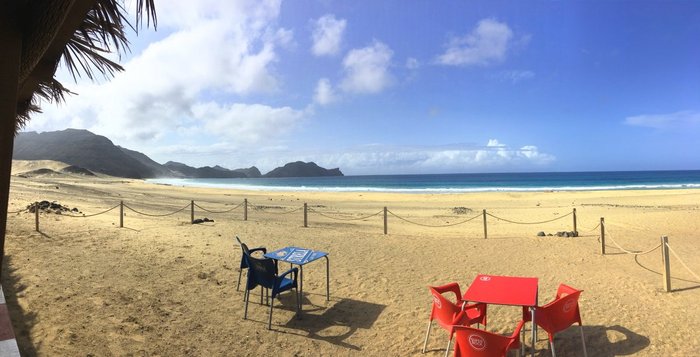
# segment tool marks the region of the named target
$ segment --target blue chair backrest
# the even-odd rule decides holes
[[[273,259],[268,258],[262,259],[254,258],[249,254],[245,254],[249,266],[248,281],[248,289],[253,289],[259,285],[268,288],[272,289],[276,281],[277,269],[276,265]]]

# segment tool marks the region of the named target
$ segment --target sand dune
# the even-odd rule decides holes
[[[589,356],[686,356],[700,353],[700,342],[694,333],[700,329],[700,282],[672,259],[674,293],[663,293],[659,250],[637,257],[621,252],[614,244],[641,251],[658,245],[660,235],[668,235],[674,249],[694,272],[700,272],[699,217],[700,190],[681,190],[459,194],[453,195],[364,193],[256,192],[175,187],[108,178],[13,178],[9,211],[18,211],[34,200],[58,201],[91,216],[126,202],[125,228],[119,228],[118,209],[88,218],[41,214],[41,233],[34,231],[34,214],[14,213],[9,216],[3,281],[20,349],[27,355],[146,355],[150,356],[211,355],[253,356],[273,352],[282,356],[354,355],[377,356],[420,355],[431,299],[425,286],[457,281],[464,290],[478,273],[539,277],[539,303],[550,301],[561,281],[584,290],[580,300]],[[253,294],[248,320],[243,320],[243,291],[236,291],[240,250],[235,243],[235,234],[251,245],[273,249],[291,245],[329,251],[331,266],[331,302],[325,302],[325,265],[316,262],[304,267],[304,318],[293,317],[293,300],[289,295],[276,303],[272,331],[266,330],[268,307],[257,304],[259,291]],[[519,307],[489,307],[489,330],[510,333],[520,316]],[[556,338],[558,356],[582,356],[577,329],[570,329]],[[484,239],[482,218],[450,227],[429,227],[459,223],[485,210],[498,217],[517,222],[533,222],[564,218],[537,225],[512,223],[488,217],[488,239]],[[436,327],[431,335],[427,356],[442,356],[448,335]],[[572,209],[576,207],[579,238],[537,237],[537,231],[554,232],[572,229]],[[214,223],[190,225],[189,200],[219,214],[196,209],[196,218],[214,218]],[[609,254],[601,256],[598,223],[605,217]],[[539,335],[537,356],[548,356],[546,335]],[[308,228],[304,228],[301,207],[306,201],[311,209]],[[383,235],[383,206],[390,208],[388,235]],[[239,204],[246,198],[251,202],[246,222]],[[39,168],[26,163],[17,163],[18,170]]]

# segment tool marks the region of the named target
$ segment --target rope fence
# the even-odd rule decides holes
[[[87,218],[105,214],[119,208],[119,227],[124,228],[125,209],[142,216],[153,217],[166,217],[175,215],[190,208],[190,223],[200,223],[195,221],[195,209],[212,214],[227,214],[243,207],[243,220],[247,222],[249,208],[255,211],[276,215],[286,215],[295,213],[303,210],[303,226],[308,228],[308,217],[309,213],[328,219],[347,222],[356,221],[363,221],[383,214],[384,235],[388,234],[389,216],[405,223],[430,228],[439,228],[452,227],[468,223],[483,216],[484,234],[484,240],[488,237],[487,216],[508,223],[522,225],[531,225],[551,223],[573,215],[573,232],[577,232],[576,211],[575,207],[571,212],[552,219],[541,221],[527,222],[517,221],[488,213],[485,209],[479,214],[456,222],[444,224],[435,224],[420,222],[400,215],[390,210],[386,207],[376,213],[365,214],[355,217],[344,217],[340,215],[357,215],[358,213],[325,212],[319,209],[311,207],[306,203],[299,207],[290,208],[265,206],[252,203],[245,199],[229,209],[218,210],[202,206],[193,200],[189,203],[178,209],[164,213],[155,213],[139,210],[121,201],[116,205],[98,213],[90,214],[75,215],[68,213],[61,216],[72,218]],[[33,204],[36,222],[36,231],[39,231],[39,214],[41,210],[37,202]],[[30,211],[29,208],[9,213],[7,214],[16,214]],[[283,211],[275,211],[280,208]]]
[[[481,217],[483,218],[484,239],[488,238],[488,226],[487,217],[512,224],[521,225],[531,225],[551,223],[572,216],[573,231],[578,237],[576,208],[568,213],[555,218],[541,221],[526,222],[513,220],[488,213],[486,209],[472,217],[457,222],[444,224],[433,224],[418,222],[399,215],[385,207],[376,213],[367,214],[356,217],[339,217],[342,213],[336,212],[332,214],[315,208],[310,208],[307,203],[295,208],[271,207],[252,204],[246,198],[242,202],[226,210],[217,210],[205,208],[198,204],[193,200],[181,208],[165,213],[148,213],[133,208],[122,201],[118,204],[101,212],[90,214],[75,215],[58,212],[62,217],[77,218],[87,218],[106,214],[119,207],[119,228],[124,227],[125,208],[137,214],[149,217],[163,217],[172,216],[190,208],[190,223],[195,225],[195,208],[211,214],[227,214],[243,207],[243,221],[248,221],[248,210],[249,206],[255,211],[281,215],[291,214],[303,210],[303,221],[304,227],[308,227],[308,216],[309,212],[325,218],[340,221],[360,221],[369,219],[383,214],[383,223],[384,235],[388,235],[388,220],[389,216],[406,223],[423,227],[436,228],[452,227],[468,223]],[[604,217],[600,217],[600,221],[594,228],[584,230],[584,232],[591,232],[600,229],[599,241],[601,245],[601,254],[606,256],[606,238],[610,240],[614,246],[622,252],[636,257],[649,254],[661,248],[662,253],[664,288],[666,292],[671,292],[670,254],[696,279],[696,283],[700,284],[700,276],[691,269],[674,249],[669,245],[667,236],[662,236],[660,243],[647,250],[639,250],[627,249],[618,243],[606,228]],[[33,204],[35,219],[35,231],[40,232],[39,220],[41,208],[38,201]],[[17,214],[25,212],[31,212],[32,205],[23,210],[8,212],[8,214]],[[270,211],[272,208],[285,210],[281,212]]]
[[[123,208],[124,207],[135,213],[146,216],[151,217],[162,217],[171,216],[178,213],[183,211],[189,207],[190,207],[190,204],[187,205],[173,212],[171,212],[163,214],[158,214],[144,213],[146,212],[139,211],[125,204],[123,204]]]
[[[680,264],[684,268],[697,280],[694,283],[700,284],[700,276],[691,269],[680,256],[671,246],[668,242],[668,236],[661,236],[661,242],[650,249],[640,251],[627,249],[623,247],[614,240],[613,236],[605,228],[604,218],[601,217],[599,226],[601,230],[601,235],[599,240],[601,243],[601,251],[602,255],[606,255],[605,248],[605,241],[606,237],[621,251],[625,254],[635,256],[635,260],[639,256],[649,254],[661,248],[661,255],[663,267],[663,271],[662,275],[664,291],[668,292],[672,292],[671,279],[672,278],[669,252],[673,255]]]
[[[389,214],[396,218],[408,223],[424,227],[435,228],[439,228],[455,226],[463,224],[480,217],[482,217],[482,214],[478,214],[475,216],[459,222],[446,224],[442,225],[433,225],[420,223],[409,220],[403,217],[397,215],[393,212],[392,211],[388,211]]]
[[[235,206],[230,209],[221,211],[210,210],[203,207],[195,203],[195,207],[196,207],[206,212],[214,214],[220,214],[229,213],[243,206],[244,202],[241,202],[241,203]]]

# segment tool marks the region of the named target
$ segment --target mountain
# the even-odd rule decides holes
[[[149,177],[172,177],[176,175],[166,167],[156,162],[143,153],[117,146],[121,150],[126,154],[135,159],[144,165],[151,169],[154,176]]]
[[[141,179],[163,177],[204,178],[239,178],[284,177],[343,176],[339,169],[326,170],[312,162],[306,163],[299,161],[275,169],[263,176],[256,166],[231,170],[218,165],[195,168],[182,163],[169,161],[163,166],[142,153],[118,146],[104,136],[94,134],[86,130],[68,129],[60,131],[38,133],[34,132],[22,132],[15,137],[13,160],[53,160],[77,167],[73,170],[87,175],[91,172],[100,173],[112,176]]]
[[[327,169],[320,167],[313,162],[304,163],[306,162],[296,161],[298,162],[289,163],[282,167],[278,167],[264,175],[263,177],[275,178],[284,177],[305,177],[328,176],[343,176],[343,175],[339,168]]]
[[[248,177],[245,173],[238,170],[230,170],[217,165],[218,166],[212,167],[208,166],[196,168],[178,162],[169,161],[163,165],[166,168],[185,177],[194,178],[244,178]],[[256,170],[258,168],[252,167]]]
[[[23,132],[16,136],[14,143],[13,159],[22,160],[53,160],[87,169],[91,171],[114,176],[139,179],[158,176],[155,169],[146,165],[123,151],[104,136],[96,135],[86,130],[68,129],[61,131],[39,133],[33,132]]]

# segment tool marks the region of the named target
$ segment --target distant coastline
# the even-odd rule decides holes
[[[176,186],[199,187],[265,191],[307,191],[330,192],[386,192],[409,193],[443,193],[496,192],[536,192],[559,191],[636,190],[673,189],[700,189],[700,170],[688,170],[686,171],[636,171],[614,172],[579,172],[460,174],[388,175],[375,175],[328,177],[283,178],[265,178],[247,179],[243,178],[223,179],[180,179],[166,178],[145,180],[150,183],[166,184]]]

